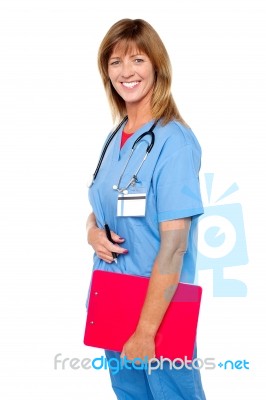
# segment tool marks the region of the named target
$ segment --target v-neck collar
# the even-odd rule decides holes
[[[127,140],[121,149],[120,148],[122,134],[125,124],[121,127],[119,131],[116,135],[114,139],[114,144],[113,161],[120,161],[122,157],[123,158],[124,154],[128,152],[132,147],[136,139],[143,133],[149,130],[154,122],[156,120],[152,119],[143,125],[129,138]]]

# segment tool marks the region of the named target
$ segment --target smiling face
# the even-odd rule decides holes
[[[133,106],[145,106],[150,105],[150,102],[154,85],[154,78],[155,74],[153,66],[148,56],[139,50],[134,45],[130,46],[126,52],[124,47],[117,45],[114,49],[109,59],[108,66],[108,74],[114,88],[118,94],[122,97],[126,104],[126,107]]]

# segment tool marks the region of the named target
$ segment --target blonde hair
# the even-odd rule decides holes
[[[172,72],[170,60],[164,44],[157,33],[151,25],[142,19],[122,19],[114,24],[105,35],[100,45],[98,53],[98,66],[103,82],[111,108],[112,114],[114,119],[126,117],[126,107],[124,101],[113,87],[108,74],[108,63],[111,55],[114,49],[118,44],[123,46],[125,54],[133,47],[147,55],[152,63],[155,73],[155,83],[151,101],[151,112],[154,119],[160,119],[163,125],[174,119],[186,125],[179,112],[171,93]]]

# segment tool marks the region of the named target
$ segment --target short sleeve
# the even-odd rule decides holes
[[[157,163],[154,173],[154,187],[156,195],[156,202],[158,222],[188,217],[197,216],[203,213],[203,209],[200,190],[199,179],[199,172],[201,160],[201,150],[196,141],[192,141],[180,147],[175,145],[174,140],[169,140],[163,148]]]

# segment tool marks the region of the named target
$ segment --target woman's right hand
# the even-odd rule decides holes
[[[101,229],[97,227],[95,218],[94,214],[90,214],[87,223],[87,241],[92,247],[99,258],[108,263],[112,263],[114,260],[112,255],[112,251],[118,254],[127,254],[128,250],[118,245],[124,243],[124,239],[119,237],[119,236],[111,230],[111,236],[113,241],[118,244],[113,244],[107,239],[105,229]]]

